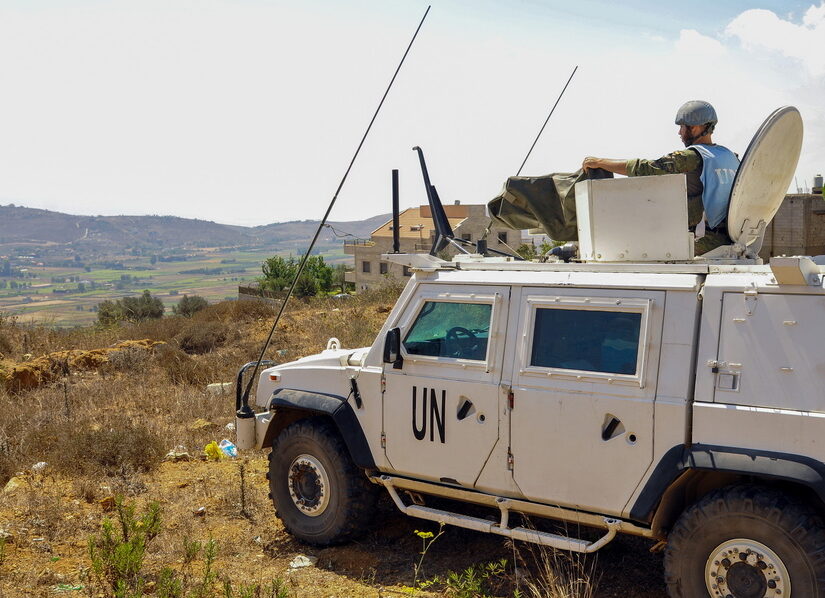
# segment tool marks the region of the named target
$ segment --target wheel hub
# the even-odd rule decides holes
[[[328,505],[329,497],[329,479],[325,469],[318,459],[310,455],[302,454],[294,459],[288,470],[288,489],[294,505],[303,513],[313,517],[321,515]]]
[[[714,598],[789,598],[791,593],[790,579],[786,567],[779,557],[766,546],[753,540],[743,539],[733,539],[720,544],[711,554],[705,568],[705,581],[710,596]]]

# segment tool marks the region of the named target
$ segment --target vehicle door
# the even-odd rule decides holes
[[[524,288],[519,323],[520,344],[515,356],[513,376],[513,408],[510,415],[510,440],[514,481],[528,499],[619,516],[652,461],[654,405],[665,293],[661,291],[564,288]]]
[[[509,291],[508,286],[454,286],[424,284],[392,325],[400,328],[402,364],[399,370],[385,363],[385,389],[383,401],[384,427],[387,460],[396,472],[443,482],[473,486],[499,437],[499,383],[501,376]]]

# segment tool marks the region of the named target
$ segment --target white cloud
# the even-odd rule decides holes
[[[781,18],[769,10],[759,9],[747,10],[730,22],[725,31],[727,35],[738,38],[745,49],[751,51],[765,50],[777,52],[786,57],[799,61],[813,77],[825,76],[825,1],[819,6],[811,6],[805,14],[801,25]]]
[[[707,58],[720,56],[726,54],[726,48],[720,41],[702,34],[695,30],[689,29],[681,30],[679,39],[676,41],[675,46],[677,52],[696,57],[698,56]]]
[[[803,18],[803,24],[808,27],[818,27],[825,24],[825,1],[819,7],[812,5],[806,12]]]

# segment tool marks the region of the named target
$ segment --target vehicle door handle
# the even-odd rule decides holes
[[[613,416],[607,424],[603,427],[601,436],[602,440],[606,441],[612,438],[614,433],[621,422],[619,419]]]
[[[459,421],[464,419],[467,415],[473,405],[471,401],[466,398],[460,407],[457,413],[457,418]]]

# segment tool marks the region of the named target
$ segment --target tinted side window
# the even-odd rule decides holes
[[[486,357],[492,308],[491,304],[426,301],[404,340],[404,347],[409,354],[466,359],[484,361]]]
[[[631,312],[545,308],[538,308],[536,312],[530,364],[534,366],[632,375],[636,373],[642,313]]]

